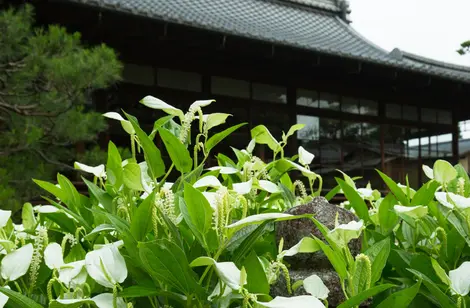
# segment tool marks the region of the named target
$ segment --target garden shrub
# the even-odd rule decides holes
[[[140,102],[148,107],[163,111],[166,115],[156,120],[152,132],[144,133],[135,117],[128,114],[106,113],[105,117],[118,120],[130,137],[132,158],[122,160],[118,148],[110,141],[106,165],[89,166],[76,162],[74,166],[93,177],[83,179],[89,190],[89,196],[81,195],[68,179],[61,174],[57,176],[58,185],[35,179],[36,184],[56,198],[46,198],[47,205],[24,204],[21,225],[12,223],[10,211],[0,211],[1,259],[0,306],[33,307],[256,307],[327,307],[328,290],[319,277],[313,275],[302,281],[290,281],[288,292],[303,286],[308,295],[271,298],[269,288],[283,275],[289,280],[288,265],[283,256],[323,251],[338,274],[346,300],[339,307],[356,307],[372,298],[372,307],[402,307],[422,305],[426,307],[466,307],[470,288],[469,237],[470,181],[464,169],[441,160],[436,161],[433,167],[422,166],[429,180],[418,189],[396,183],[386,175],[378,171],[391,192],[384,195],[370,186],[357,188],[353,178],[341,172],[336,180],[339,185],[325,196],[330,200],[336,194],[343,194],[349,200],[341,205],[356,214],[359,220],[338,225],[330,231],[311,215],[294,216],[284,213],[287,209],[309,202],[322,192],[322,178],[308,168],[314,156],[300,146],[295,156],[287,157],[283,151],[290,137],[304,126],[295,125],[277,141],[263,125],[253,128],[245,149],[233,149],[234,161],[224,154],[216,154],[218,165],[206,169],[206,163],[216,145],[244,124],[240,124],[212,134],[214,127],[224,124],[229,115],[221,113],[204,114],[203,109],[214,101],[195,101],[186,113],[149,95]],[[284,247],[271,239],[277,220],[311,219],[324,236],[324,241],[314,236],[304,238],[294,247]],[[264,162],[253,154],[256,145],[265,145],[274,153],[271,162]],[[349,241],[361,238],[362,252],[353,256],[348,246]],[[171,158],[171,166],[164,166],[162,150]],[[179,174],[175,182],[167,181],[172,171]],[[155,145],[155,138],[162,139],[162,149]],[[299,175],[300,179],[291,177],[292,173]]]

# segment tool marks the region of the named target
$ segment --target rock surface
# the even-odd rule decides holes
[[[330,307],[336,306],[345,300],[343,292],[341,288],[339,278],[328,259],[321,251],[313,253],[301,253],[291,257],[285,257],[284,260],[288,265],[290,275],[292,284],[298,280],[302,280],[313,274],[318,275],[329,290],[328,302]],[[314,217],[329,229],[334,229],[336,216],[338,212],[338,222],[341,224],[346,224],[351,221],[359,219],[354,214],[349,211],[331,204],[323,197],[316,197],[309,203],[291,208],[286,213],[294,215],[309,214],[314,214]],[[276,240],[278,244],[282,237],[284,240],[284,251],[297,244],[304,237],[308,237],[313,235],[323,240],[324,238],[313,222],[309,219],[298,219],[296,220],[281,221],[276,223]],[[277,296],[292,296],[287,293],[286,282],[282,274],[277,283],[271,287],[272,295]],[[350,241],[349,245],[352,255],[354,256],[360,253],[361,245],[360,239]],[[300,295],[305,294],[303,287],[297,289],[294,295]]]

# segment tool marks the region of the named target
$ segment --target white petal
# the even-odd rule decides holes
[[[85,263],[84,259],[80,261],[73,262],[66,264],[64,264],[59,270],[59,280],[63,283],[68,287],[70,287],[71,283],[71,281],[75,278],[84,270]],[[86,278],[86,270],[85,272],[85,280]]]
[[[51,205],[42,205],[44,206],[38,205],[33,208],[34,211],[38,213],[53,213],[61,211],[56,207]]]
[[[25,231],[25,229],[23,225],[24,224],[13,224],[14,228],[15,231],[20,232]]]
[[[215,101],[213,100],[200,100],[193,102],[190,107],[190,109],[194,108],[198,108],[201,107],[201,108],[209,105],[213,102]]]
[[[75,168],[79,170],[86,171],[84,172],[90,173],[97,177],[105,178],[106,177],[105,166],[102,164],[98,166],[94,167],[90,166],[77,162],[75,162],[74,165]]]
[[[275,193],[280,192],[280,190],[278,186],[274,183],[270,181],[266,180],[260,180],[258,181],[260,188],[270,193]]]
[[[357,191],[361,196],[363,198],[368,198],[372,197],[373,193],[373,190],[368,188],[358,188]]]
[[[336,227],[335,229],[350,230],[354,231],[358,231],[362,229],[364,225],[363,219],[359,221],[350,221],[350,222],[346,224],[342,224]]]
[[[233,262],[217,262],[216,265],[216,271],[221,280],[225,282],[227,286],[234,290],[239,290],[241,286],[240,285],[241,272],[236,266]]]
[[[113,308],[113,294],[111,293],[103,293],[96,296],[91,299],[95,303],[98,308]],[[126,308],[126,304],[125,303],[121,297],[117,297],[117,307],[120,308]]]
[[[329,232],[330,237],[335,240],[336,244],[342,246],[346,245],[353,239],[358,239],[362,231],[364,225],[362,220],[358,221],[352,221],[347,224],[342,224],[338,226]]]
[[[30,266],[33,254],[33,245],[30,243],[8,254],[2,259],[1,264],[1,274],[4,279],[11,281],[13,281],[26,274]]]
[[[311,153],[306,150],[301,146],[299,146],[298,150],[299,158],[299,162],[303,165],[310,165],[313,160],[315,156]]]
[[[214,176],[213,175],[209,175],[202,178],[201,178],[193,184],[193,187],[197,188],[204,187],[214,187],[216,188],[221,186],[222,185],[218,179]]]
[[[0,308],[3,308],[7,302],[9,298],[8,296],[1,292],[0,293]],[[9,289],[11,288],[7,285],[6,284],[5,288]]]
[[[239,172],[239,170],[235,168],[231,167],[217,166],[213,167],[207,169],[211,171],[217,170],[222,174],[234,174]]]
[[[447,193],[445,192],[436,192],[435,195],[436,200],[444,206],[452,209],[454,206],[452,203],[447,200]]]
[[[233,186],[233,190],[237,192],[238,194],[242,195],[246,194],[250,192],[252,188],[252,179],[248,180],[250,181],[239,183],[234,183]]]
[[[449,193],[448,192],[449,196],[454,203],[457,208],[461,209],[465,209],[470,207],[470,198],[466,198],[460,195],[458,195],[453,193]]]
[[[88,273],[95,281],[104,286],[112,288],[117,283],[122,283],[127,276],[127,268],[124,259],[115,245],[111,244],[94,251],[88,252],[85,258],[86,268]]]
[[[9,210],[0,210],[0,228],[2,228],[6,226],[11,216],[11,211]]]
[[[145,96],[141,101],[141,103],[150,108],[162,110],[168,114],[177,116],[181,119],[185,118],[183,112],[179,109],[172,106],[166,103],[159,99],[152,96]]]
[[[426,176],[430,179],[434,179],[434,173],[432,169],[428,166],[427,165],[423,165],[422,168]]]
[[[170,190],[172,187],[174,183],[172,182],[165,182],[162,188]]]
[[[299,308],[325,308],[324,304],[318,299],[312,296],[306,295],[291,297],[282,297],[278,296],[268,303],[264,302],[256,302],[264,307],[273,308],[294,308],[292,307]]]
[[[252,153],[256,144],[256,140],[254,139],[252,139],[248,145],[246,149],[249,153]]]
[[[108,113],[104,113],[103,116],[108,118],[120,121],[128,121],[122,117],[119,113],[115,112],[106,112]]]
[[[81,270],[78,275],[77,275],[71,279],[69,287],[73,289],[75,289],[78,287],[82,287],[85,283],[87,279],[88,275],[85,267],[84,264]]]
[[[91,299],[87,298],[83,299],[84,298],[73,299],[75,298],[59,298],[55,300],[55,301],[63,305],[74,305],[74,307],[83,307],[81,306],[77,306],[76,304],[80,303],[84,303],[83,304],[92,302]],[[60,307],[59,305],[58,307]]]
[[[419,219],[420,218],[425,216],[428,212],[428,208],[424,206],[406,206],[396,205],[395,204],[394,209],[397,213],[401,213],[411,217]]]
[[[451,287],[454,292],[462,296],[466,296],[470,291],[470,261],[463,262],[457,269],[449,271],[449,276],[451,283]]]
[[[203,194],[211,206],[212,208],[216,210],[217,206],[216,205],[216,193],[214,192],[203,192]]]
[[[64,266],[63,254],[61,246],[57,243],[51,243],[45,248],[44,253],[44,259],[46,266],[48,266],[51,270],[55,269],[59,269],[63,264]]]
[[[324,284],[320,277],[316,275],[312,275],[304,279],[303,283],[305,291],[315,297],[323,300],[327,298],[328,296],[329,290]]]
[[[321,250],[321,248],[313,238],[314,237],[303,237],[298,243],[282,253],[284,257],[285,256],[293,256],[299,253],[312,253]]]

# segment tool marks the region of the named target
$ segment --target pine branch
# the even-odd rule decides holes
[[[58,166],[67,170],[71,170],[75,171],[76,169],[68,165],[61,162],[55,161],[50,159],[41,151],[37,149],[33,150],[39,155],[40,155],[42,159],[48,163]]]

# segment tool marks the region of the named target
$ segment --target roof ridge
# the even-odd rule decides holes
[[[430,58],[419,55],[401,50],[399,48],[395,48],[392,52],[401,52],[401,53],[405,59],[406,58],[417,61],[422,62],[429,65],[438,66],[444,68],[452,69],[464,72],[470,72],[470,66],[467,66],[455,64]]]

